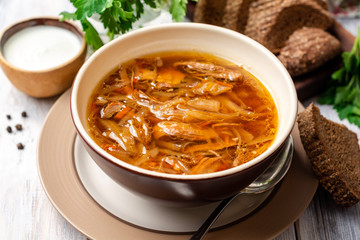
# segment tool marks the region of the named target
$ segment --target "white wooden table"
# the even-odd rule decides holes
[[[37,239],[55,240],[60,239],[86,239],[86,237],[73,228],[53,207],[41,187],[36,168],[36,151],[38,138],[45,118],[57,97],[46,99],[36,99],[29,97],[15,89],[0,69],[0,199],[0,240]],[[323,189],[319,188],[312,202],[298,220],[276,239],[360,239],[360,204],[348,209],[342,209],[336,206],[329,196]],[[56,16],[62,11],[67,10],[72,11],[73,7],[68,0],[0,0],[0,30],[18,20],[25,18],[37,16]],[[356,28],[360,25],[360,19],[354,20],[338,19],[351,33],[356,34]],[[328,108],[321,108],[327,117],[336,119],[336,114]],[[24,130],[20,131],[15,129],[15,124],[22,124]],[[18,150],[16,145],[20,142],[26,147],[22,150]],[[27,111],[28,117],[24,119],[21,115],[23,111]],[[6,129],[9,125],[13,131],[10,135]],[[11,115],[11,120],[7,119],[6,114]]]

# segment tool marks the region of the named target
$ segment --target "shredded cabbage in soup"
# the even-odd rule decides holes
[[[94,91],[88,105],[88,131],[99,146],[114,156],[130,164],[150,170],[172,174],[197,174],[215,172],[235,167],[251,160],[263,153],[272,143],[276,134],[278,121],[277,110],[272,97],[262,83],[242,67],[217,57],[205,53],[183,52],[167,52],[141,57],[122,64],[119,68],[104,79]]]

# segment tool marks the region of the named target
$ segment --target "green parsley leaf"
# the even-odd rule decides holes
[[[70,13],[65,11],[63,12],[61,12],[60,15],[62,15],[62,19],[61,17],[60,21],[63,21],[67,19],[72,20],[78,20],[77,17],[78,16],[74,13]]]
[[[184,18],[186,14],[186,6],[188,2],[187,0],[171,0],[171,5],[170,10],[169,10],[172,15],[174,20],[178,22],[182,21]]]
[[[322,104],[326,104],[329,105],[334,103],[334,97],[336,90],[336,88],[334,87],[330,87],[325,91],[324,91],[319,99],[318,98],[318,103]]]
[[[360,109],[360,90],[358,87],[357,89],[357,93],[355,95],[353,102],[354,106],[359,107]]]
[[[99,49],[102,45],[103,47],[103,42],[100,37],[98,33],[92,25],[87,19],[83,19],[85,20],[81,20],[81,24],[83,29],[85,33],[85,39],[88,45],[89,45],[95,50]]]
[[[132,25],[131,25],[134,20],[134,16],[132,11],[133,9],[129,6],[121,5],[123,4],[122,2],[118,0],[114,0],[113,4],[102,12],[100,19],[103,22],[104,28],[108,29],[108,34],[110,37],[111,40],[115,34],[124,33],[129,30],[130,30]],[[128,9],[130,7],[131,9]],[[129,10],[128,12],[127,9]]]
[[[332,74],[331,79],[328,83],[327,88],[324,92],[319,98],[318,102],[322,104],[333,104],[334,109],[336,109],[340,118],[343,119],[347,118],[350,122],[355,124],[360,127],[360,26],[358,29],[358,35],[356,39],[353,47],[350,52],[344,52],[342,55],[343,63],[343,67]]]
[[[139,19],[144,12],[144,7],[141,1],[142,0],[136,0],[135,3],[135,15],[136,19]],[[151,6],[153,2],[151,1],[150,0],[150,4],[147,4]],[[155,7],[157,6],[155,5],[154,5]]]
[[[152,0],[144,0],[145,4],[146,4],[152,8],[156,8],[157,6],[156,1]]]
[[[106,3],[107,3],[107,0],[71,0],[71,1],[76,9],[77,9],[75,13],[78,17],[79,20],[82,20],[86,18],[86,17],[90,17],[95,13],[96,13],[100,14],[104,8]]]
[[[360,126],[360,116],[358,115],[352,115],[347,117],[350,123],[352,123],[358,126]]]
[[[168,0],[70,0],[76,9],[75,13],[64,12],[66,11],[60,13],[62,16],[61,20],[71,19],[72,20],[79,20],[85,33],[85,39],[89,46],[96,50],[103,45],[103,43],[96,29],[93,27],[88,19],[97,13],[100,17],[100,20],[107,31],[107,34],[111,40],[117,35],[121,33],[123,34],[132,29],[133,25],[144,13],[144,5],[148,5],[152,8],[156,8],[163,5]],[[170,11],[174,20],[178,21],[182,21],[185,16],[187,0],[171,0]]]

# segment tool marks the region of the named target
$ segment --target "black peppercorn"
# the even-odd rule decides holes
[[[21,131],[23,129],[21,124],[16,124],[16,126],[15,126],[18,131]]]
[[[17,146],[18,149],[20,150],[24,149],[24,145],[22,143],[18,143]]]
[[[22,117],[26,118],[27,116],[27,112],[25,111],[24,110],[21,114]]]
[[[11,116],[12,115],[8,114],[6,116],[8,120],[11,120]]]
[[[8,133],[12,133],[12,129],[9,125],[6,129]]]

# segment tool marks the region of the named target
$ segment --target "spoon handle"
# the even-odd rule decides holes
[[[201,240],[204,236],[209,230],[210,228],[220,215],[223,211],[233,199],[234,199],[240,194],[236,194],[223,200],[220,203],[213,211],[206,220],[192,236],[190,239],[191,240]]]

